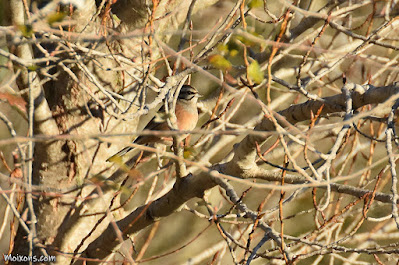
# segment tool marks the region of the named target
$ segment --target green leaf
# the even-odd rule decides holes
[[[196,150],[194,149],[196,148],[190,147],[185,147],[184,150],[183,157],[186,159],[188,159],[194,155]]]
[[[32,66],[28,66],[27,69],[30,71],[36,71],[39,67],[36,65],[30,65]]]
[[[233,40],[227,43],[227,47],[229,51],[229,55],[233,57],[237,55],[239,53],[240,47],[236,42],[237,41]]]
[[[26,25],[18,25],[18,28],[24,37],[29,38],[31,38],[34,32],[32,26],[28,24]]]
[[[248,7],[252,9],[252,8],[256,8],[264,6],[263,5],[263,1],[261,0],[253,0],[248,3]]]
[[[229,51],[228,45],[224,44],[221,44],[217,46],[218,51],[219,51],[223,54],[230,52]]]
[[[255,45],[255,43],[248,39],[242,36],[236,36],[236,39],[247,46],[251,46]]]
[[[232,65],[230,61],[229,61],[221,55],[217,54],[216,55],[212,55],[208,57],[208,61],[212,64],[211,65],[218,69],[220,69],[226,71],[230,69],[231,69]]]
[[[230,56],[235,57],[238,53],[240,51],[236,50],[231,50],[229,54]]]
[[[66,13],[62,12],[56,12],[51,14],[50,13],[47,17],[47,20],[48,24],[52,25],[53,23],[60,22],[66,17]]]
[[[262,82],[264,79],[264,74],[259,65],[257,61],[255,60],[249,65],[248,70],[249,77],[254,81],[254,82],[258,84]]]
[[[228,56],[228,55],[233,57],[237,55],[239,51],[239,46],[234,42],[236,41],[231,41],[226,44],[219,44],[217,48],[221,55]]]

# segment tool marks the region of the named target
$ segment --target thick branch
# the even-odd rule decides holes
[[[284,127],[290,124],[295,124],[298,122],[309,120],[311,119],[311,113],[316,113],[323,106],[321,114],[322,115],[345,111],[345,95],[339,93],[338,95],[327,97],[319,101],[310,100],[304,103],[293,105],[286,109],[278,112],[275,116],[276,120]],[[353,89],[352,97],[353,103],[353,109],[357,109],[365,105],[382,103],[399,93],[399,83],[395,83],[391,85],[382,87],[364,86],[364,93],[357,88],[362,87],[358,85]],[[235,151],[235,156],[230,162],[228,167],[235,171],[238,165],[242,170],[242,171],[247,170],[255,166],[255,160],[256,156],[255,143],[262,143],[266,140],[263,136],[249,135],[241,141]],[[275,131],[275,125],[270,119],[264,119],[259,125],[255,127],[254,131]]]
[[[173,189],[171,190],[165,195],[155,201],[151,202],[136,209],[135,211],[125,218],[116,223],[119,228],[123,233],[124,239],[127,239],[127,235],[137,232],[152,224],[159,219],[170,215],[186,202],[191,199],[197,197],[202,197],[204,192],[216,185],[210,178],[208,174],[204,173],[195,176],[190,175],[182,179],[174,185]],[[113,225],[109,225],[102,235],[89,245],[85,253],[86,257],[93,257],[101,260],[107,256],[122,242],[118,242],[116,237],[115,228]]]
[[[201,197],[205,191],[217,185],[207,173],[202,173],[194,176],[190,175],[182,179],[179,185],[175,184],[172,190],[157,200],[149,203],[138,208],[127,217],[117,222],[117,226],[123,233],[123,238],[127,239],[128,235],[139,231],[152,224],[162,218],[171,215],[185,203],[189,200],[196,197]],[[118,242],[114,225],[109,225],[102,235],[89,245],[84,255],[89,258],[103,259],[115,250],[121,242]],[[270,181],[281,181],[281,172],[272,173],[260,168],[254,168],[245,173],[245,178],[258,178]],[[367,194],[371,194],[372,191],[335,183],[331,183],[330,186],[332,191],[351,195],[359,198]],[[284,179],[285,183],[290,184],[304,184],[308,181],[303,177],[287,174]],[[374,200],[387,203],[391,203],[391,195],[378,192],[375,195]],[[227,170],[225,166],[214,166],[213,168],[222,173]],[[319,188],[325,189],[327,186],[320,185]]]
[[[35,73],[33,73],[31,79],[28,75],[28,71],[26,68],[22,68],[21,74],[18,79],[18,83],[20,90],[24,90],[26,88],[30,86],[32,90],[32,97],[34,98],[35,108],[34,112],[35,128],[35,133],[39,134],[50,135],[57,135],[59,132],[55,121],[52,116],[50,109],[46,100],[44,96],[43,89],[40,83],[39,76]],[[13,23],[16,25],[25,25],[24,10],[22,1],[14,0],[10,2],[10,6],[11,10]],[[33,59],[33,53],[29,44],[24,44],[16,47],[16,55],[23,61],[29,61]]]
[[[372,192],[371,190],[363,189],[355,187],[349,185],[345,185],[336,183],[329,183],[331,190],[338,193],[346,194],[351,195],[355,197],[361,198],[363,196],[367,194],[371,194]],[[281,182],[281,172],[271,172],[267,170],[258,167],[254,169],[247,172],[246,177],[249,178],[254,178],[261,179],[269,181],[277,182]],[[284,181],[287,184],[305,184],[309,182],[304,177],[291,174],[286,174]],[[376,192],[374,200],[386,203],[392,203],[392,195],[379,192]],[[317,188],[326,189],[327,185],[321,185]]]

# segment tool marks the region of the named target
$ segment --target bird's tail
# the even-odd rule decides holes
[[[121,161],[122,157],[129,152],[135,148],[132,147],[126,147],[124,148],[112,156],[107,159],[106,161],[109,162],[117,162]]]

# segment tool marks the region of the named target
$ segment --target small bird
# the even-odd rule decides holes
[[[183,85],[180,91],[176,104],[175,108],[176,122],[178,129],[184,131],[189,130],[193,130],[198,122],[198,117],[197,102],[200,95],[197,90],[193,87],[189,85]],[[166,137],[151,135],[144,135],[137,138],[132,142],[134,143],[143,145],[158,142],[171,142],[170,138]],[[160,121],[160,122],[154,117],[147,125],[143,130],[165,131],[170,130],[166,120]],[[107,159],[107,161],[113,161],[117,157],[121,157],[133,149],[133,147],[126,147],[114,155]],[[162,107],[158,112],[165,112],[164,107]]]

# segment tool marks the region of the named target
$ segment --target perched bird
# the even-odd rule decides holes
[[[178,129],[183,131],[190,130],[194,129],[198,121],[198,117],[197,102],[200,95],[196,89],[189,85],[183,85],[181,89],[177,99],[175,108],[176,122]],[[147,135],[143,135],[135,139],[134,143],[143,145],[158,142],[172,142],[171,137],[163,136]],[[147,125],[143,130],[165,131],[170,130],[166,120],[159,121],[154,117]],[[112,161],[117,157],[121,157],[133,149],[133,147],[126,147],[114,155],[107,159],[107,161]],[[163,106],[158,112],[165,112]]]

